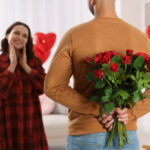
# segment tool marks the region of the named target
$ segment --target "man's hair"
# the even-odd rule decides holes
[[[90,0],[88,0],[88,5],[91,13],[94,15],[94,9],[90,2]]]
[[[90,0],[88,0],[88,5],[91,13],[94,15],[94,9],[90,2]],[[113,0],[115,1],[117,0]]]

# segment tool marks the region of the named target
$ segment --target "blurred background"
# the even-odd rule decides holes
[[[51,50],[51,53],[48,59],[43,64],[43,66],[47,72],[48,69],[59,42],[62,37],[67,30],[76,25],[88,21],[94,17],[91,14],[88,9],[87,0],[0,0],[0,40],[3,38],[6,30],[9,25],[16,21],[20,21],[24,22],[30,26],[32,33],[33,38],[36,32],[49,33],[51,32],[56,34],[56,41],[54,45]],[[147,26],[150,25],[150,0],[117,0],[116,5],[117,13],[119,17],[138,28],[143,32],[145,32]],[[141,145],[146,144],[150,144],[150,126],[149,128],[150,120],[150,114],[148,114],[138,120],[138,134],[140,139]]]

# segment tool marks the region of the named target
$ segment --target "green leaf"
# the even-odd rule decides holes
[[[133,67],[137,70],[141,68],[143,66],[144,62],[144,57],[142,56],[138,56],[140,57],[137,57],[133,64]]]
[[[111,62],[110,64],[114,63],[114,62],[118,64],[119,67],[121,63],[121,58],[118,56],[116,55],[112,57]]]
[[[111,72],[109,66],[111,65],[107,64],[103,64],[102,66],[105,74],[108,78],[110,80],[113,82],[115,80],[114,77],[113,73]]]
[[[105,86],[105,82],[104,81],[99,79],[96,83],[95,86],[96,89],[100,89],[104,87]]]
[[[131,74],[130,77],[131,79],[135,81],[136,79],[136,77],[135,76]]]
[[[96,95],[92,95],[94,96],[90,97],[90,100],[93,101],[99,101],[100,100],[100,96]]]
[[[103,103],[108,102],[109,102],[110,98],[107,96],[102,96],[102,98],[101,98]]]
[[[112,88],[106,88],[105,91],[105,95],[110,97],[112,94]]]
[[[135,92],[133,98],[133,102],[136,103],[141,100],[141,96],[139,92]]]
[[[143,77],[144,83],[149,83],[150,81],[150,73],[148,72],[149,73],[144,73],[142,77]]]
[[[128,94],[129,93],[124,90],[119,90],[116,94],[117,96],[121,96],[123,100],[124,99],[128,99],[130,95]]]
[[[139,74],[140,78],[142,78],[144,74],[144,72],[140,72],[140,76]]]
[[[136,79],[139,80],[140,76],[140,74],[139,69],[136,73]]]
[[[150,78],[145,78],[144,77],[143,82],[145,82],[149,83],[150,82]]]
[[[146,73],[144,73],[143,76],[144,79],[149,79],[150,77],[150,73],[148,72]]]
[[[149,84],[150,83],[144,82],[144,86],[143,86],[146,90],[148,88]]]
[[[143,88],[144,84],[143,86],[143,80],[141,78],[137,83],[137,87],[139,91],[143,89],[144,87]]]
[[[104,105],[104,107],[105,111],[109,114],[112,112],[115,107],[114,103],[112,102],[110,103],[108,103]]]

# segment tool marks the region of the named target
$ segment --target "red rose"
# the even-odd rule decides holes
[[[119,58],[120,56],[120,54],[115,52],[115,51],[112,50],[112,51],[103,52],[105,53],[103,54],[108,56],[109,55],[111,57],[115,56],[116,54]]]
[[[105,54],[101,61],[101,63],[105,64],[109,64],[111,60],[111,55],[107,54],[106,56]]]
[[[148,65],[150,65],[150,56],[147,56],[145,59],[145,63]]]
[[[144,61],[145,59],[147,56],[148,55],[142,52],[139,52],[135,55],[138,57],[142,55],[144,57]]]
[[[112,56],[116,56],[116,54],[119,58],[120,56],[120,54],[115,52],[112,54]]]
[[[122,63],[125,64],[130,64],[131,60],[131,57],[129,56],[124,56],[122,59]]]
[[[101,79],[104,78],[105,75],[104,74],[103,68],[100,70],[94,70],[94,75],[97,79]]]
[[[127,49],[126,52],[127,56],[132,56],[133,54],[133,50]]]
[[[103,55],[103,53],[101,52],[96,55],[97,56],[101,58]]]
[[[147,68],[150,73],[150,66],[147,67]]]
[[[87,58],[86,57],[84,61],[87,65],[92,59],[88,57]]]
[[[118,64],[116,63],[112,63],[110,66],[111,73],[112,72],[118,72],[119,68],[118,69]]]
[[[94,57],[94,62],[97,63],[99,62],[99,57],[97,56]]]
[[[103,58],[103,53],[101,53],[97,54],[94,58],[94,61],[96,64],[100,64],[101,62],[102,56]]]
[[[108,55],[112,57],[115,52],[116,51],[107,51],[103,53],[105,54],[103,55]]]

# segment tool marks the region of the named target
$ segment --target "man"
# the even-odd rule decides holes
[[[107,137],[107,129],[109,132],[112,128],[113,120],[113,113],[116,112],[119,120],[125,124],[127,124],[128,136],[130,144],[126,144],[123,150],[139,150],[139,145],[138,140],[136,132],[136,120],[140,117],[149,112],[150,104],[146,99],[136,105],[134,109],[130,110],[125,109],[121,110],[118,108],[114,109],[111,115],[104,113],[103,117],[99,119],[99,105],[95,102],[91,102],[89,99],[93,92],[93,87],[91,83],[87,81],[86,76],[88,69],[83,60],[87,57],[94,57],[97,53],[111,50],[115,50],[125,56],[126,49],[133,49],[135,53],[142,50],[146,53],[149,53],[148,49],[150,49],[150,43],[146,36],[134,27],[128,24],[122,20],[117,17],[115,9],[115,0],[89,0],[89,7],[92,12],[96,18],[88,22],[80,25],[69,30],[65,35],[61,41],[56,52],[52,62],[48,73],[46,77],[44,90],[46,95],[56,101],[64,105],[69,108],[69,118],[68,137],[67,150],[86,150],[119,149],[119,145],[118,142],[115,148],[112,143],[112,147],[108,148],[106,147]],[[74,88],[68,87],[69,79],[73,74],[74,80]]]

